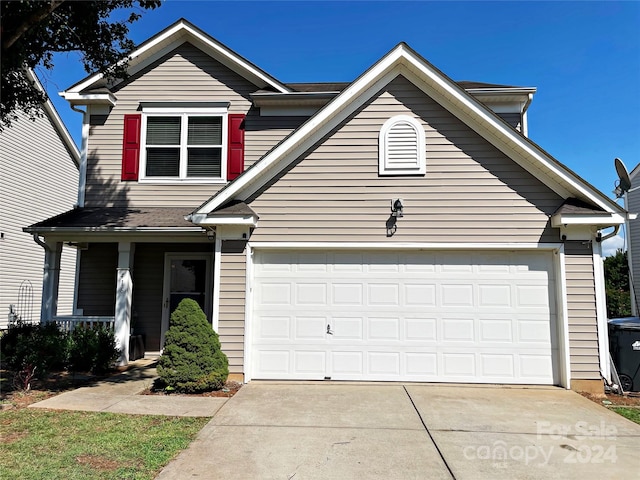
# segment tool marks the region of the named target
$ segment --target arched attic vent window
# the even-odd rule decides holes
[[[425,135],[424,128],[417,119],[406,115],[398,115],[387,120],[381,128],[379,138],[379,175],[424,175],[426,171],[425,148]]]

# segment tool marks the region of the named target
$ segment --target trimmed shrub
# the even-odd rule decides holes
[[[221,389],[228,376],[228,359],[221,349],[218,335],[213,329],[199,305],[193,299],[183,299],[171,316],[169,329],[166,334],[163,353],[159,360],[157,370],[160,380],[166,384],[168,390],[172,390],[188,393],[193,393]]]
[[[62,370],[66,364],[67,346],[67,334],[59,329],[55,323],[35,324],[19,322],[10,326],[0,340],[0,350],[2,354],[2,361],[6,368],[16,374],[16,386],[25,390],[30,389],[30,383],[33,378],[46,376],[49,372]]]
[[[69,335],[68,356],[68,370],[76,372],[91,372],[95,374],[103,374],[109,371],[112,367],[114,362],[119,356],[119,352],[116,346],[113,332],[102,326],[91,328],[76,327]]]

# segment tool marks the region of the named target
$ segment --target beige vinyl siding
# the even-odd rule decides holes
[[[403,77],[399,76],[342,125],[335,129],[299,162],[250,204],[260,217],[258,227],[252,235],[251,241],[337,241],[360,242],[372,241],[401,242],[558,242],[558,232],[550,228],[548,216],[562,203],[562,199],[542,183],[499,151]],[[416,116],[426,130],[426,176],[378,177],[378,137],[380,129],[388,118],[400,114]],[[404,217],[397,220],[397,232],[391,237],[387,237],[386,223],[390,217],[390,201],[394,198],[404,198]]]
[[[114,93],[117,98],[117,104],[109,114],[103,124],[91,126],[88,147],[88,164],[86,206],[161,206],[184,207],[189,210],[199,205],[221,188],[222,184],[173,184],[169,185],[143,184],[135,181],[121,182],[121,167],[123,128],[123,114],[139,113],[139,104],[143,101],[185,101],[204,102],[221,101],[230,102],[229,113],[247,113],[251,106],[250,95],[257,87],[190,44],[183,44],[152,65],[123,83]]]
[[[31,235],[23,232],[22,228],[72,209],[77,199],[78,170],[70,154],[54,126],[47,116],[39,117],[32,121],[25,114],[17,112],[18,118],[11,127],[5,128],[0,134],[0,232],[4,235],[0,240],[0,329],[7,325],[9,305],[18,303],[20,286],[23,281],[31,282],[33,292],[31,321],[39,321],[40,317],[44,255],[44,249],[35,243]],[[65,246],[62,256],[58,308],[58,314],[72,314],[75,271],[75,250]]]
[[[264,117],[260,116],[258,111],[254,109],[249,113],[245,123],[246,124],[245,135],[245,168],[249,167],[258,160],[294,130],[305,122],[307,117],[290,116],[274,117]]]
[[[579,242],[565,242],[565,257],[567,300],[569,331],[571,374],[572,378],[577,380],[590,379],[600,379],[598,348],[598,339],[595,296],[595,284],[592,252],[590,246]]]
[[[244,242],[230,241],[223,241],[221,260],[219,323],[218,330],[223,350],[228,357],[230,373],[242,373],[244,356],[244,332],[246,289],[246,254],[244,250]]]
[[[199,244],[175,244],[167,243],[160,244],[138,243],[135,247],[133,270],[133,297],[132,320],[135,333],[144,335],[146,351],[160,351],[160,341],[162,314],[165,258],[165,253],[213,253],[213,246],[211,242]]]
[[[90,243],[87,248],[80,252],[80,264],[78,284],[78,296],[77,307],[82,310],[82,314],[88,316],[115,316],[115,305],[118,251],[118,243]]]

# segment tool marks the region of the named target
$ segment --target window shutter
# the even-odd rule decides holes
[[[138,180],[141,136],[141,114],[125,114],[124,119],[123,146],[122,161],[122,167],[121,180],[125,181]]]
[[[239,176],[244,171],[244,124],[245,114],[228,114],[228,149],[227,172],[227,180],[231,181]]]

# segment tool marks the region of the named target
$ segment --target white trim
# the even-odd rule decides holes
[[[567,291],[567,280],[566,275],[565,252],[564,244],[562,244],[558,250],[558,259],[557,266],[559,275],[557,283],[558,297],[558,320],[558,336],[559,352],[561,383],[566,389],[570,389],[571,385],[571,364],[569,334],[568,300]]]
[[[198,225],[212,226],[221,225],[242,225],[257,226],[257,215],[250,215],[238,216],[230,215],[209,217],[205,214],[186,215],[184,219]]]
[[[46,92],[34,70],[26,68],[25,73],[27,77],[41,93],[47,95],[47,100],[42,105],[54,127],[60,136],[70,154],[76,166],[79,166],[80,158],[80,153],[66,126],[59,115],[55,107]]]
[[[424,175],[426,172],[426,148],[425,133],[423,125],[414,117],[406,115],[397,115],[388,119],[382,126],[379,133],[378,146],[379,151],[378,166],[378,174],[382,176],[399,175]],[[416,157],[413,162],[406,162],[407,164],[400,168],[389,161],[389,133],[398,123],[408,123],[415,133],[416,147]]]
[[[351,243],[343,242],[249,242],[252,248],[261,249],[355,249],[382,250],[398,250],[415,249],[438,250],[467,250],[471,249],[488,250],[533,250],[537,249],[548,250],[558,249],[562,247],[563,243],[447,243],[393,243],[371,242],[355,242]]]
[[[178,107],[164,106],[162,107],[148,107],[143,109],[141,117],[140,154],[139,165],[140,163],[138,183],[150,184],[227,184],[228,130],[228,107]],[[180,133],[179,156],[179,173],[177,177],[146,176],[147,147],[146,141],[147,133],[147,121],[149,116],[154,117],[180,117]],[[187,177],[188,149],[188,123],[190,118],[203,116],[221,117],[221,145],[211,145],[211,147],[220,148],[220,177]],[[166,145],[166,147],[176,147],[175,145]]]
[[[609,349],[608,328],[605,285],[604,280],[604,268],[602,254],[602,242],[593,242],[593,265],[594,271],[595,293],[598,340],[598,345],[600,369],[602,375],[607,382],[611,382],[611,377],[609,357]]]
[[[194,212],[209,213],[232,199],[244,200],[257,191],[291,162],[295,160],[297,152],[302,152],[318,141],[378,90],[370,87],[374,85],[381,87],[399,74],[419,77],[429,89],[429,93],[458,116],[463,122],[475,124],[476,130],[502,151],[511,153],[512,158],[537,177],[542,177],[550,188],[568,197],[570,193],[589,200],[609,212],[620,212],[620,207],[565,168],[512,128],[497,118],[482,104],[437,70],[403,44],[399,44],[340,94],[263,158],[228,187],[213,196]]]
[[[272,77],[208,35],[207,35],[185,20],[182,19],[142,44],[130,54],[129,61],[131,71],[137,71],[161,57],[165,52],[164,46],[168,44],[175,49],[174,42],[181,44],[188,41],[195,41],[204,47],[205,52],[228,66],[233,65],[232,69],[243,76],[250,76],[254,81],[258,80],[280,92],[287,93],[289,89]],[[88,77],[68,90],[67,92],[76,93],[86,89],[103,78],[103,74],[99,73]]]
[[[552,222],[551,223],[552,227],[557,228],[562,226],[571,225],[605,226],[621,225],[625,223],[625,216],[621,214],[611,212],[607,214],[601,215],[596,214],[592,215],[567,214],[559,215],[553,215],[551,218]]]
[[[78,193],[77,203],[79,208],[83,208],[85,204],[87,173],[87,157],[90,126],[90,114],[88,110],[83,113],[82,132],[79,172]]]
[[[558,364],[554,371],[554,376],[558,375],[559,384],[569,390],[571,381],[568,314],[564,249],[564,243],[529,243],[525,244],[497,243],[492,244],[470,243],[466,244],[460,243],[401,243],[397,244],[356,242],[352,243],[336,242],[249,242],[246,247],[247,258],[246,263],[245,308],[244,335],[244,381],[248,382],[252,380],[251,363],[252,334],[253,258],[256,249],[262,250],[277,249],[318,249],[333,250],[342,249],[365,250],[465,250],[469,251],[498,249],[503,250],[535,250],[552,252],[557,258],[552,262],[555,280],[556,312],[557,360]]]
[[[251,367],[252,327],[252,299],[253,277],[253,249],[248,243],[245,248],[246,254],[245,279],[245,309],[244,332],[244,354],[243,362],[244,382],[248,383],[252,377]]]
[[[219,331],[219,321],[220,299],[221,262],[221,253],[222,239],[217,235],[216,235],[214,247],[213,266],[213,270],[212,313],[212,325],[213,329],[217,334]]]
[[[112,107],[116,105],[117,99],[112,93],[80,93],[63,91],[58,94],[72,105],[107,105]]]
[[[74,282],[73,300],[72,309],[72,316],[77,314],[82,315],[82,312],[78,309],[79,287],[79,283],[81,267],[81,256],[82,250],[78,248],[76,251]]]

